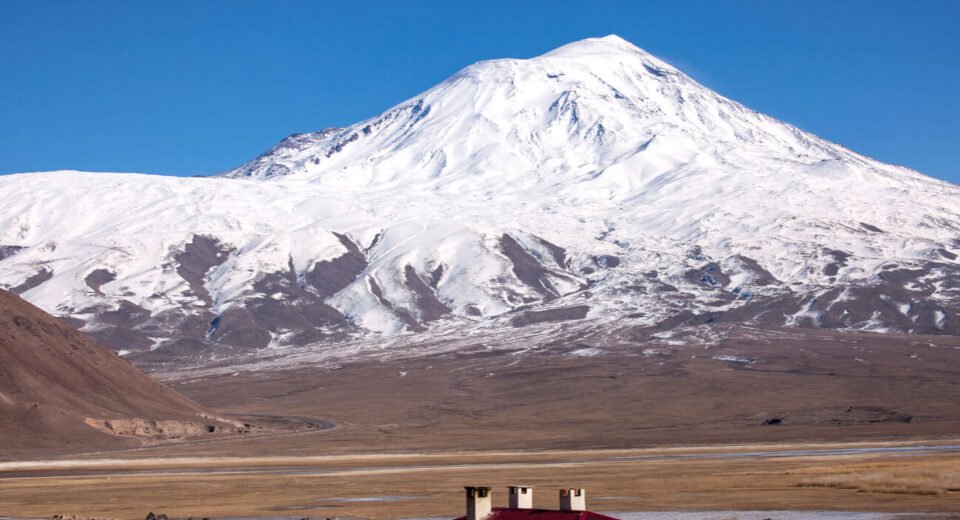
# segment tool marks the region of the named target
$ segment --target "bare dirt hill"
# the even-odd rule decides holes
[[[14,457],[21,453],[43,450],[55,452],[139,444],[144,442],[239,431],[243,426],[218,417],[194,402],[155,380],[91,338],[70,328],[12,293],[0,289],[0,459]]]

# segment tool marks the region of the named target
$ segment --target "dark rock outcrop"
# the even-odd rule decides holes
[[[42,268],[35,274],[27,278],[19,285],[9,290],[15,294],[22,294],[40,285],[53,277],[53,271],[46,268]]]
[[[504,233],[500,240],[500,250],[512,263],[514,273],[519,280],[542,295],[545,301],[556,299],[560,295],[550,282],[548,275],[549,271],[534,257],[528,252],[510,235]]]
[[[434,321],[451,312],[450,308],[442,303],[429,285],[425,283],[412,266],[408,265],[405,268],[405,281],[407,286],[417,295],[416,302],[420,312],[420,317],[425,322]]]
[[[558,322],[575,320],[579,320],[585,318],[589,310],[589,306],[574,306],[538,311],[527,311],[515,317],[511,320],[511,324],[515,327],[520,327],[547,322]]]

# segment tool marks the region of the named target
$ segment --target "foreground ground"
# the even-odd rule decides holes
[[[542,350],[491,351],[483,346],[412,358],[363,359],[268,370],[172,370],[161,374],[167,383],[205,406],[247,421],[276,426],[229,438],[153,445],[129,450],[79,454],[1,451],[0,480],[0,514],[43,517],[61,513],[140,519],[150,510],[181,516],[273,516],[452,517],[462,513],[461,485],[524,483],[539,487],[536,506],[554,507],[557,486],[586,486],[590,507],[599,511],[750,510],[933,511],[960,514],[960,338],[802,332],[740,331],[635,345],[583,338]],[[25,460],[46,460],[44,464],[22,465]]]
[[[587,487],[589,508],[602,511],[717,510],[807,510],[960,512],[960,442],[917,445],[910,443],[756,446],[630,450],[523,452],[481,452],[308,457],[203,458],[67,461],[40,463],[7,463],[0,466],[0,510],[20,516],[41,517],[63,514],[139,519],[152,510],[178,516],[359,517],[383,518],[454,517],[463,513],[462,484],[494,485],[494,503],[501,506],[506,500],[503,486],[520,482],[535,486],[535,507],[556,508],[556,489],[565,486]]]

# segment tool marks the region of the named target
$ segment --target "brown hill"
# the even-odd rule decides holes
[[[36,451],[61,452],[141,444],[145,442],[237,431],[241,425],[218,417],[199,405],[155,380],[91,338],[68,327],[12,293],[0,289],[0,458],[14,457],[19,453]]]

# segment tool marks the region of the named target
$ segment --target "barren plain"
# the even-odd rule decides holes
[[[471,348],[413,359],[373,360],[265,371],[169,372],[164,382],[205,406],[232,417],[266,426],[248,434],[189,442],[158,443],[125,450],[78,454],[5,452],[0,467],[0,512],[20,518],[72,514],[112,518],[141,518],[150,510],[174,516],[339,517],[350,516],[380,518],[453,517],[462,514],[461,485],[494,485],[496,503],[506,500],[501,487],[514,482],[537,486],[537,507],[555,507],[555,487],[586,486],[589,508],[600,511],[733,511],[762,510],[919,512],[947,519],[960,509],[960,338],[801,331],[728,330],[721,340],[704,346],[659,343],[655,348],[605,348],[587,361],[573,349],[508,354]]]

